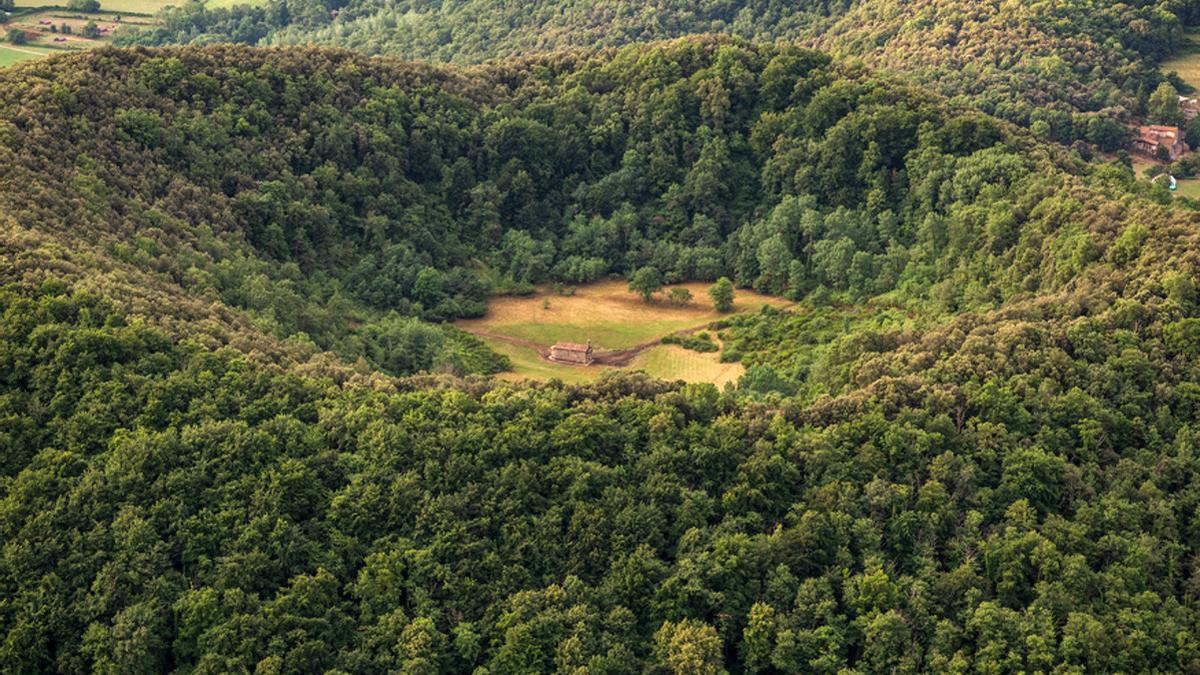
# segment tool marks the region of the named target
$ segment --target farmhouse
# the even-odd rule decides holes
[[[1137,135],[1133,141],[1133,150],[1156,158],[1164,151],[1167,158],[1173,162],[1190,149],[1186,142],[1182,139],[1183,134],[1177,126],[1149,125],[1138,128]]]
[[[590,339],[586,344],[570,343],[562,342],[554,344],[550,349],[549,360],[565,363],[586,365],[590,365],[593,361],[593,351]]]
[[[1179,108],[1185,120],[1189,122],[1196,118],[1200,113],[1200,100],[1194,97],[1179,96]]]

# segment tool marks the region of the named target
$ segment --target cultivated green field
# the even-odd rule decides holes
[[[27,45],[16,47],[6,44],[0,44],[0,67],[6,66],[25,61],[40,58],[57,53],[63,53],[63,51],[43,48],[37,46]]]
[[[134,13],[152,15],[168,5],[182,5],[185,0],[101,0],[101,10],[107,12]],[[19,8],[40,7],[53,8],[65,6],[61,4],[44,0],[15,0],[15,6]]]

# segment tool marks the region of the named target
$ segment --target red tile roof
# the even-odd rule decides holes
[[[587,352],[591,349],[591,345],[586,344],[560,342],[553,345],[552,349],[557,349],[567,351]]]

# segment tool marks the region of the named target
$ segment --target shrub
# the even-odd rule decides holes
[[[675,344],[690,350],[703,353],[709,353],[717,351],[718,347],[709,333],[703,331],[695,334],[685,335],[674,334],[664,337],[661,341],[662,344]]]
[[[693,296],[688,289],[680,287],[674,287],[668,293],[667,300],[672,305],[681,307],[691,304],[693,300]]]

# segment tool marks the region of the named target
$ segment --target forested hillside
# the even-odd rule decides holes
[[[108,298],[155,289],[241,312],[257,332],[325,349],[398,375],[443,367],[463,374],[503,368],[467,335],[419,323],[481,314],[488,292],[518,290],[540,281],[581,283],[653,266],[670,282],[732,276],[741,284],[798,298],[822,282],[868,295],[905,285],[917,290],[946,279],[962,257],[978,254],[973,241],[929,255],[930,268],[908,267],[911,252],[939,231],[986,216],[991,230],[977,235],[995,259],[980,263],[998,270],[1020,254],[1018,231],[1033,206],[1065,179],[1043,153],[1021,154],[1029,140],[991,119],[860,69],[843,68],[816,51],[706,39],[602,54],[560,54],[462,71],[356,57],[344,52],[226,48],[165,52],[110,50],[56,64],[34,64],[6,72],[0,90],[1,210],[16,220],[20,240],[65,249],[76,259],[66,275],[94,276],[95,264],[79,256],[101,257],[109,271],[103,278]],[[47,275],[43,251],[7,271],[10,278],[35,283]],[[989,284],[989,298],[999,299],[1024,286],[1011,280]],[[147,314],[171,316],[186,300],[168,300]],[[960,174],[956,189],[932,199],[943,181]],[[987,192],[987,181],[1012,183],[1012,190]]]
[[[444,3],[427,0],[356,0],[352,2],[323,2],[319,0],[274,0],[256,7],[245,5],[211,9],[196,1],[164,13],[164,26],[131,39],[139,44],[198,43],[221,41],[270,44],[315,43],[348,47],[359,51],[442,61],[479,62],[497,57],[569,47],[606,47],[700,33],[721,33],[763,40],[814,34],[846,11],[854,0],[801,0],[784,4],[767,0],[725,0],[697,3],[574,0],[522,3],[499,3],[489,0]]]
[[[1025,125],[1037,125],[1042,138],[1067,143],[1081,138],[1110,151],[1123,146],[1122,118],[1126,115],[1144,116],[1148,98],[1162,78],[1155,65],[1184,44],[1183,26],[1200,22],[1200,3],[1187,0],[1150,0],[1116,3],[1105,0],[1071,0],[1064,2],[989,0],[862,0],[833,27],[818,37],[816,43],[838,55],[861,57],[876,68],[905,73],[915,81],[950,96],[958,96],[989,113]]]
[[[562,1],[558,2],[501,3],[485,0],[445,3],[426,0],[269,0],[264,6],[209,9],[197,1],[165,12],[160,29],[118,37],[122,44],[206,43],[228,41],[256,44],[328,44],[370,53],[469,63],[545,49],[618,45],[702,33],[720,33],[758,40],[793,40],[896,72],[950,96],[958,96],[992,114],[1025,125],[1037,124],[1042,137],[1068,143],[1082,139],[1109,151],[1122,146],[1128,117],[1144,115],[1148,97],[1163,78],[1154,65],[1183,44],[1183,27],[1200,19],[1200,4],[1193,0],[1140,0],[1118,3],[1096,0],[1037,2],[1030,0],[805,0],[785,4],[758,0],[695,3]]]
[[[1118,165],[1087,165],[1021,129],[908,84],[793,46],[708,38],[600,51],[557,53],[466,68],[417,65],[332,50],[231,47],[107,50],[0,71],[0,670],[7,672],[881,672],[1200,672],[1200,328],[1200,217]],[[504,367],[481,343],[438,322],[480,312],[486,295],[545,280],[579,282],[651,267],[674,280],[717,278],[800,300],[796,308],[729,317],[718,329],[726,355],[750,366],[737,388],[664,383],[631,373],[578,387],[456,376]]]

